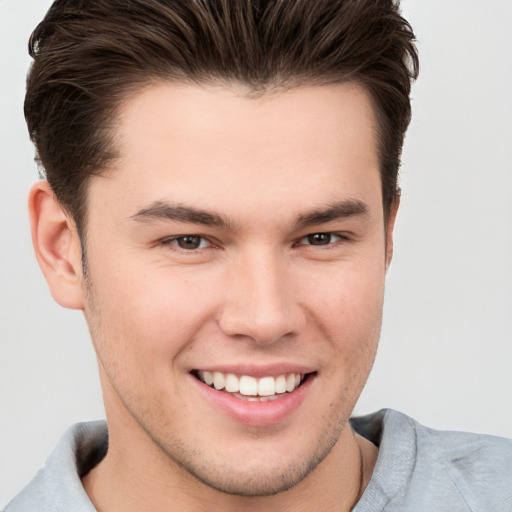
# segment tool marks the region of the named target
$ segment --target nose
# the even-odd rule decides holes
[[[305,314],[299,299],[297,285],[286,263],[278,255],[254,251],[251,255],[241,259],[234,265],[230,266],[225,288],[222,293],[224,298],[218,321],[221,330],[228,336],[243,338],[249,338],[259,345],[272,344],[286,337],[298,334],[305,324]]]

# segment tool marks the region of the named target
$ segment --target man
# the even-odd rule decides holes
[[[55,299],[65,307],[84,310],[98,359],[108,425],[100,424],[76,426],[64,437],[45,468],[7,510],[286,510],[508,510],[512,498],[508,476],[510,443],[488,437],[432,432],[393,410],[348,422],[372,365],[380,329],[385,272],[393,252],[392,232],[399,201],[397,177],[401,147],[410,116],[409,86],[418,71],[412,31],[392,2],[203,2],[133,1],[70,2],[57,1],[33,36],[31,46],[35,62],[28,81],[25,116],[47,178],[33,187],[29,200],[35,253]]]

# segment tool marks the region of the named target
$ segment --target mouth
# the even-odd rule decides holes
[[[289,395],[302,385],[313,373],[300,374],[302,373],[288,373],[275,376],[265,376],[258,378],[248,375],[238,375],[231,373],[225,373],[218,371],[206,371],[196,370],[191,373],[196,379],[213,389],[220,392],[226,393],[241,400],[252,402],[267,402],[281,399]]]

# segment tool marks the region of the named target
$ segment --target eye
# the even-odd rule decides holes
[[[332,233],[314,233],[309,235],[308,235],[303,238],[299,241],[299,245],[305,245],[324,246],[332,244],[340,240],[345,239],[340,235]]]
[[[165,245],[172,245],[184,250],[188,251],[192,251],[205,248],[210,246],[211,244],[206,238],[196,235],[184,235],[182,236],[174,237],[163,240],[162,243]]]

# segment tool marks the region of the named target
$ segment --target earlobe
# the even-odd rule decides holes
[[[37,260],[49,286],[52,296],[61,306],[72,309],[83,309],[84,305],[82,289],[82,270],[80,241],[74,222],[63,210],[56,198],[48,182],[42,180],[33,185],[30,192],[28,205],[31,227],[32,240]]]
[[[386,269],[388,269],[392,259],[394,246],[393,244],[394,242],[393,236],[396,218],[400,203],[400,196],[396,196],[390,210],[389,216],[386,228]]]

